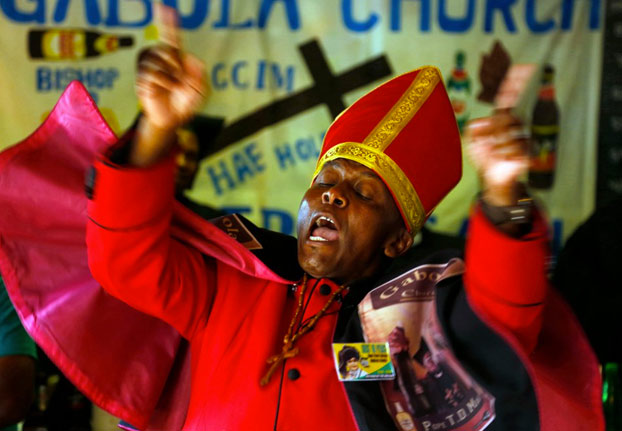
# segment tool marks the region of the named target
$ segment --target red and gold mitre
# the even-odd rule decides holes
[[[452,107],[445,89],[439,70],[435,67],[426,66],[396,77],[369,92],[340,114],[330,126],[325,136],[322,149],[313,178],[317,176],[325,163],[338,158],[350,159],[372,169],[387,185],[410,232],[416,233],[436,206],[459,181],[462,171],[460,135]]]

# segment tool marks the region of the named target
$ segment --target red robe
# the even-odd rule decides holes
[[[85,274],[80,241],[64,239],[80,238],[80,222],[66,223],[68,215],[47,211],[48,224],[39,217],[16,212],[0,220],[1,245],[0,264],[9,292],[27,329],[79,388],[106,410],[141,428],[149,423],[160,429],[176,429],[183,420],[186,430],[273,430],[278,411],[277,430],[357,430],[343,386],[337,379],[330,345],[339,306],[336,302],[313,330],[299,341],[300,353],[285,364],[285,374],[294,367],[301,375],[296,379],[284,378],[280,396],[278,372],[265,388],[258,385],[267,368],[265,359],[281,350],[282,339],[295,307],[296,296],[288,294],[291,282],[278,276],[240,244],[220,230],[173,203],[173,164],[170,160],[148,169],[127,169],[101,159],[96,162],[93,198],[88,205],[88,262],[94,276],[109,294],[131,305],[136,311],[107,295]],[[464,280],[470,305],[520,356],[536,391],[541,430],[598,430],[604,428],[600,404],[600,381],[596,360],[572,314],[548,287],[544,268],[547,240],[543,223],[537,222],[533,233],[519,241],[500,234],[478,212],[472,217]],[[15,178],[22,172],[40,172],[42,155],[56,156],[58,166],[87,170],[84,160],[113,140],[107,132],[97,145],[81,152],[81,158],[65,157],[66,142],[49,139],[50,127],[45,125],[25,142],[0,157],[0,178]],[[48,119],[71,135],[71,117],[65,110],[76,109],[84,122],[83,90],[75,85],[69,88],[81,109],[65,105]],[[316,290],[305,314],[313,315],[327,300]],[[178,336],[171,326],[190,342],[190,367],[186,367]],[[62,281],[52,277],[59,268],[55,259],[64,263]],[[57,250],[73,250],[73,266]],[[45,207],[55,205],[55,196],[41,196]],[[2,200],[4,207],[15,205],[12,198]],[[43,273],[51,276],[54,282],[41,282]],[[24,242],[23,225],[31,222]],[[82,139],[69,140],[80,148]],[[83,214],[79,203],[75,220]],[[335,289],[331,280],[322,280]]]

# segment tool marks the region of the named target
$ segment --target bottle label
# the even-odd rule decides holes
[[[555,169],[556,161],[557,142],[559,125],[534,125],[532,128],[532,133],[530,145],[530,171],[541,173],[553,173]]]
[[[443,279],[461,274],[464,267],[462,259],[453,259],[446,264],[438,265],[424,265],[409,270],[400,276],[370,291],[359,305],[359,314],[365,338],[370,343],[386,342],[389,346],[389,354],[395,370],[396,380],[380,382],[386,406],[400,431],[419,430],[484,430],[495,418],[494,397],[480,386],[462,367],[451,350],[435,311],[436,285]]]
[[[86,51],[85,35],[83,31],[67,30],[49,30],[42,36],[42,51],[45,58],[58,60],[63,59],[77,59],[84,58]]]
[[[96,51],[103,54],[115,51],[118,47],[118,38],[114,36],[107,35],[101,36],[95,41],[94,46]]]
[[[397,413],[395,419],[401,431],[416,431],[417,429],[411,416],[407,413],[402,411]]]

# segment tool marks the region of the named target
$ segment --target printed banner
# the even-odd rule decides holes
[[[457,258],[443,265],[423,265],[411,270],[371,291],[359,305],[359,314],[366,342],[372,343],[387,342],[396,374],[396,380],[381,383],[387,409],[400,431],[459,430],[483,431],[495,418],[494,397],[477,384],[461,366],[451,351],[435,312],[435,289],[437,282],[446,277],[461,274],[464,263]]]
[[[390,77],[427,64],[437,65],[442,71],[460,126],[471,118],[490,114],[496,84],[512,64],[534,64],[539,82],[530,103],[520,113],[533,136],[533,168],[527,181],[550,215],[556,246],[592,211],[594,203],[597,121],[600,83],[603,10],[602,0],[499,1],[493,0],[381,0],[358,2],[351,0],[267,0],[245,1],[163,0],[180,12],[184,47],[205,61],[212,94],[201,114],[223,125],[204,140],[210,147],[200,151],[203,159],[187,197],[197,203],[243,214],[261,226],[294,234],[298,204],[314,169],[324,133],[334,117],[357,98]],[[133,90],[136,60],[142,48],[157,42],[151,1],[92,0],[83,2],[63,0],[1,0],[0,5],[0,149],[23,139],[38,126],[68,83],[76,79],[84,83],[115,130],[120,133],[134,122],[139,108]],[[427,223],[432,229],[452,233],[465,233],[467,211],[479,187],[471,165],[465,160],[463,180],[438,208]]]

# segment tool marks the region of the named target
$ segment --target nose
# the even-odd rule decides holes
[[[347,206],[347,200],[343,194],[344,193],[340,193],[338,188],[333,187],[322,194],[322,203],[327,204],[334,205],[339,208],[343,208]]]

